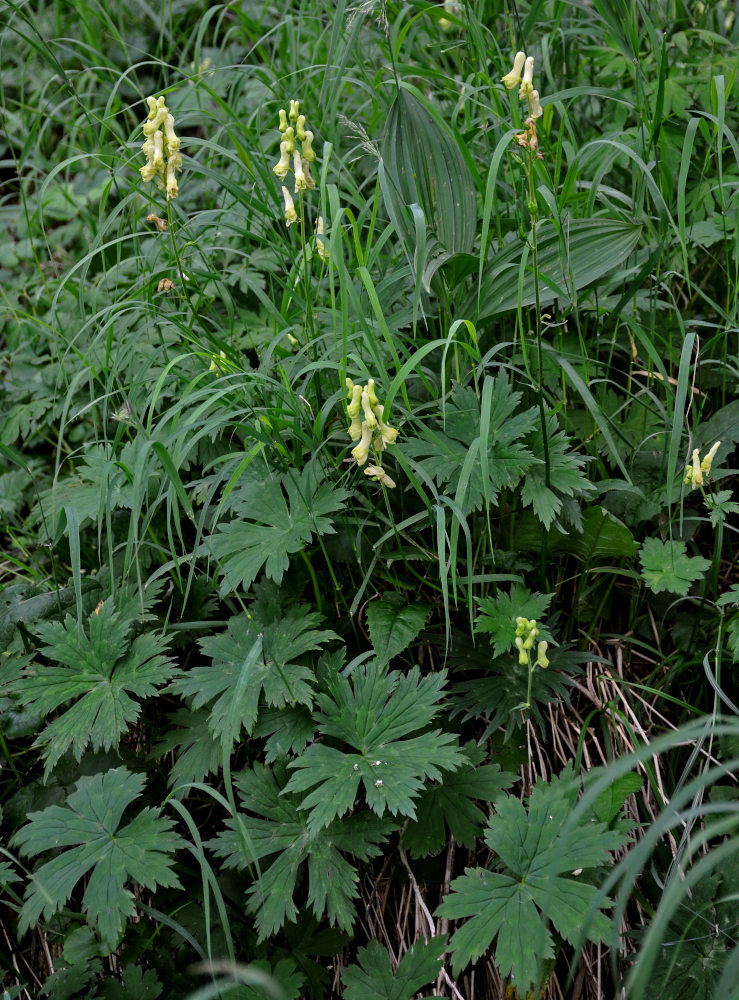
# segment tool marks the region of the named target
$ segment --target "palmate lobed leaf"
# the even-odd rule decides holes
[[[547,420],[547,451],[549,458],[549,480],[547,484],[545,454],[540,425],[527,438],[527,443],[536,460],[528,471],[523,483],[521,498],[525,506],[530,505],[539,521],[548,529],[562,508],[562,496],[586,496],[594,492],[595,487],[589,482],[583,471],[585,460],[571,451],[570,437],[558,428],[557,418],[550,414]]]
[[[517,798],[508,795],[496,801],[496,812],[489,820],[484,839],[495,855],[498,872],[470,868],[452,883],[452,891],[437,912],[449,918],[471,918],[451,939],[455,972],[478,958],[496,940],[496,962],[504,976],[511,975],[519,990],[541,986],[545,961],[554,956],[554,941],[549,925],[573,944],[585,937],[596,942],[608,936],[609,922],[600,908],[611,903],[599,897],[598,889],[570,873],[602,866],[609,860],[609,852],[625,843],[625,836],[586,816],[577,825],[568,822],[578,795],[580,783],[569,768],[548,783],[538,782],[529,799],[528,812]]]
[[[318,613],[309,613],[305,605],[291,607],[280,617],[265,624],[260,618],[247,613],[232,617],[225,632],[201,639],[201,650],[211,658],[211,665],[193,668],[173,681],[171,691],[192,697],[195,709],[210,705],[209,724],[211,733],[229,752],[243,729],[251,733],[257,720],[261,698],[271,707],[297,703],[311,706],[313,698],[313,671],[297,661],[303,654],[317,649],[336,636],[334,632],[314,628],[322,619]]]
[[[78,761],[87,746],[97,749],[109,749],[117,744],[120,737],[140,713],[140,700],[151,696],[174,672],[173,664],[164,654],[169,643],[166,638],[151,631],[129,640],[130,618],[115,610],[113,599],[109,598],[81,625],[69,614],[63,622],[40,623],[36,627],[43,655],[58,665],[44,666],[35,663],[27,667],[17,686],[17,695],[29,710],[45,715],[57,711],[68,702],[78,698],[72,706],[59,714],[38,736],[35,746],[45,746],[45,768],[47,775],[64,752],[71,748]]]
[[[142,443],[135,439],[123,446],[119,459],[109,445],[95,445],[86,452],[83,460],[75,473],[55,483],[53,487],[41,494],[34,516],[40,520],[42,511],[49,524],[55,525],[57,518],[66,506],[74,507],[80,524],[87,520],[97,521],[106,511],[120,508],[131,509],[134,501],[134,487],[125,470],[136,465],[142,448]]]
[[[342,970],[345,1000],[409,1000],[423,987],[433,983],[438,975],[446,945],[446,935],[425,942],[420,940],[415,942],[402,957],[394,975],[386,949],[376,941],[371,941],[367,947],[358,949],[357,964]]]
[[[475,632],[490,635],[494,649],[494,656],[498,656],[513,649],[516,635],[516,618],[521,616],[535,621],[545,614],[554,594],[531,593],[523,584],[513,583],[509,594],[501,593],[495,596],[478,599],[480,610],[475,626]],[[541,631],[541,638],[552,639],[549,635]]]
[[[237,515],[236,519],[218,529],[207,542],[207,547],[220,562],[222,571],[221,596],[241,588],[248,589],[263,569],[269,578],[279,583],[289,565],[289,557],[299,551],[317,535],[333,534],[335,530],[330,515],[339,513],[349,495],[347,490],[316,482],[316,472],[309,466],[297,473],[250,483],[243,487],[233,506]]]
[[[457,842],[471,849],[481,835],[486,823],[486,814],[475,804],[475,800],[491,802],[517,780],[516,775],[501,771],[498,764],[481,764],[485,757],[485,751],[472,742],[462,748],[465,761],[456,772],[444,773],[441,782],[421,791],[416,807],[416,819],[404,828],[403,843],[414,857],[424,857],[440,852],[447,843],[446,825]]]
[[[405,676],[385,671],[372,662],[356,670],[350,679],[335,672],[328,682],[329,694],[318,695],[316,699],[320,709],[315,715],[318,729],[324,734],[342,740],[357,752],[352,753],[321,743],[314,743],[297,759],[289,764],[294,772],[285,790],[296,793],[314,789],[303,799],[302,807],[310,810],[308,824],[311,830],[319,830],[351,809],[362,785],[367,803],[380,817],[387,812],[416,817],[414,801],[427,778],[441,780],[443,770],[454,771],[466,762],[454,734],[424,731],[436,715],[446,675],[443,671],[422,678],[416,666]]]
[[[671,540],[664,542],[657,538],[646,538],[643,544],[639,556],[642,567],[642,577],[651,590],[656,593],[667,591],[685,596],[695,581],[701,578],[710,565],[710,560],[700,556],[691,557],[687,555],[685,543],[681,541]]]
[[[520,392],[512,391],[507,375],[503,372],[491,381],[492,389],[490,402],[489,435],[487,443],[487,478],[483,481],[483,468],[478,455],[472,467],[464,495],[458,497],[465,513],[481,509],[485,503],[497,503],[500,490],[515,488],[533,467],[542,462],[530,449],[525,439],[534,432],[538,418],[534,408],[515,413],[522,397]],[[413,457],[422,460],[425,471],[451,494],[458,496],[462,469],[471,448],[480,448],[481,422],[481,405],[472,387],[455,385],[443,412],[443,418],[423,429],[421,435],[404,442],[400,449]]]
[[[301,868],[308,865],[308,902],[318,920],[327,915],[329,922],[349,932],[357,915],[353,901],[358,895],[356,870],[343,855],[348,854],[363,860],[381,854],[380,845],[394,829],[393,823],[365,811],[333,822],[319,831],[310,827],[300,798],[284,790],[284,766],[279,764],[273,769],[256,763],[253,768],[237,774],[235,781],[245,812],[239,813],[239,824],[229,819],[224,830],[209,844],[216,855],[224,859],[227,867],[243,868],[267,857],[274,857],[272,863],[259,873],[248,893],[248,909],[255,915],[260,941],[278,931],[286,920],[295,920],[299,912],[293,898]]]
[[[151,890],[159,886],[179,886],[179,880],[171,871],[174,851],[184,843],[172,830],[172,821],[161,817],[158,810],[145,808],[121,830],[119,826],[124,810],[140,796],[144,785],[144,777],[116,767],[106,773],[81,778],[63,806],[54,806],[29,815],[27,822],[12,839],[24,855],[33,856],[53,848],[69,848],[36,869],[27,888],[20,916],[20,933],[34,926],[42,916],[48,920],[65,905],[77,883],[90,872],[83,899],[83,907],[109,951],[117,946],[125,918],[134,912],[133,894],[124,886],[130,879]]]

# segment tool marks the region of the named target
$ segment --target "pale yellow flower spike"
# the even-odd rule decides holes
[[[142,149],[147,159],[146,164],[139,170],[145,183],[155,179],[160,190],[166,190],[167,199],[178,197],[178,187],[176,172],[182,168],[182,158],[179,151],[181,142],[174,129],[174,118],[167,108],[164,96],[147,98],[149,112],[147,120],[142,127],[145,138]]]
[[[507,89],[511,90],[520,83],[522,72],[526,58],[525,54],[522,50],[516,53],[512,70],[501,79]]]

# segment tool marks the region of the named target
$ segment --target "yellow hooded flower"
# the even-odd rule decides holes
[[[524,51],[520,51],[515,54],[513,66],[510,72],[501,79],[506,88],[510,90],[520,83],[522,72],[526,58]]]

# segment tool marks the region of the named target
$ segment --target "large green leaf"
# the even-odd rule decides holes
[[[169,640],[151,630],[134,638],[130,638],[131,620],[125,609],[115,609],[113,598],[108,598],[83,624],[68,614],[63,622],[38,623],[35,629],[41,641],[43,657],[53,662],[49,665],[30,664],[17,685],[17,694],[27,709],[45,716],[55,712],[55,717],[37,738],[36,745],[45,747],[47,774],[65,751],[71,748],[78,761],[89,745],[96,749],[111,749],[140,713],[140,702],[152,695],[173,674],[174,666],[165,653]]]
[[[370,602],[367,609],[367,617],[371,639],[379,662],[384,665],[388,663],[393,657],[407,648],[424,626],[430,610],[430,604],[408,603],[401,595],[390,593],[382,599]]]
[[[344,488],[333,488],[327,483],[318,482],[315,472],[307,465],[299,475],[289,474],[282,477],[250,482],[240,490],[233,505],[238,518],[220,527],[208,540],[207,547],[221,561],[223,575],[220,590],[222,596],[243,587],[248,590],[263,568],[269,578],[279,583],[288,567],[290,556],[300,551],[317,535],[333,534],[335,530],[330,515],[340,512],[349,494]]]
[[[643,544],[639,556],[642,567],[642,577],[651,590],[655,593],[667,591],[685,596],[694,582],[702,577],[704,573],[710,566],[710,561],[702,556],[691,557],[687,555],[685,543],[681,541],[671,540],[664,542],[657,538],[646,538]]]
[[[547,305],[558,299],[563,303],[575,301],[575,293],[622,265],[637,245],[642,227],[629,222],[609,219],[576,220],[565,223],[560,234],[550,222],[541,223],[537,230],[540,305]],[[526,245],[516,240],[493,257],[485,267],[478,301],[476,288],[461,307],[460,314],[480,322],[517,307],[519,303],[519,282],[521,265]],[[535,303],[533,256],[529,248],[524,270],[520,299],[521,306],[529,306]]]
[[[223,748],[229,752],[243,729],[251,733],[257,720],[261,700],[272,706],[297,703],[311,705],[313,672],[301,662],[302,657],[335,637],[335,633],[317,628],[322,616],[309,612],[307,606],[297,604],[275,620],[269,621],[260,616],[255,603],[251,612],[230,618],[226,632],[203,638],[200,642],[202,650],[211,660],[209,666],[195,666],[172,682],[171,690],[191,698],[194,709],[209,705],[208,727],[213,737],[220,740]]]
[[[416,995],[421,987],[433,983],[438,975],[446,942],[446,936],[432,938],[429,942],[418,941],[405,953],[393,975],[389,958],[384,947],[374,940],[365,948],[360,948],[357,954],[358,964],[350,966],[341,972],[344,985],[344,997],[348,1000],[407,1000]]]
[[[417,818],[406,826],[403,833],[403,844],[414,857],[424,857],[440,852],[447,843],[446,825],[457,842],[471,849],[475,847],[475,840],[481,836],[487,817],[473,800],[492,802],[517,779],[515,775],[501,770],[499,764],[481,764],[486,758],[486,752],[472,741],[462,750],[466,761],[455,773],[444,773],[442,781],[427,788],[420,795],[417,807]]]
[[[29,815],[27,823],[13,838],[23,854],[32,856],[55,848],[59,853],[35,871],[28,886],[20,918],[20,933],[35,926],[41,916],[50,918],[65,905],[77,883],[89,873],[83,898],[83,907],[109,951],[116,947],[123,928],[124,918],[134,913],[134,896],[124,885],[129,879],[151,890],[158,886],[179,886],[178,878],[170,871],[174,850],[183,843],[172,831],[172,821],[160,817],[158,810],[143,808],[124,828],[118,828],[124,812],[141,794],[145,780],[122,767],[81,779],[64,807],[55,805]]]
[[[285,767],[279,762],[274,769],[257,763],[234,778],[245,812],[227,820],[225,829],[209,845],[217,856],[225,859],[225,867],[242,869],[268,857],[272,861],[261,870],[248,892],[248,909],[256,918],[256,927],[261,941],[280,929],[286,920],[297,921],[299,912],[294,897],[301,873],[307,864],[307,900],[318,920],[327,915],[330,922],[347,931],[351,930],[356,914],[353,900],[358,896],[356,868],[345,859],[344,853],[363,860],[380,855],[382,845],[394,828],[392,821],[380,818],[367,809],[334,821],[322,830],[310,829],[300,798],[284,791]]]
[[[384,164],[393,190],[390,196],[394,203],[388,207],[403,235],[410,236],[413,231],[412,223],[405,224],[406,208],[414,204],[421,206],[427,222],[444,248],[453,253],[471,251],[476,234],[477,222],[477,201],[474,181],[456,140],[446,125],[432,115],[416,97],[401,87],[390,109],[382,152]]]
[[[445,672],[431,673],[422,678],[416,666],[405,677],[396,672],[386,673],[375,661],[354,671],[350,679],[336,673],[328,677],[328,693],[315,696],[321,711],[314,713],[319,731],[331,739],[348,743],[354,752],[347,752],[327,743],[314,743],[289,766],[295,770],[287,786],[288,792],[302,792],[313,788],[303,800],[302,807],[310,810],[308,829],[319,830],[353,808],[361,783],[368,806],[381,817],[388,813],[416,817],[414,800],[423,788],[425,778],[442,779],[442,770],[455,771],[466,762],[454,734],[427,730],[439,710],[438,704],[446,678]]]
[[[580,782],[570,767],[548,783],[538,782],[529,798],[528,809],[513,795],[496,800],[496,811],[489,819],[485,839],[499,871],[469,869],[452,883],[452,891],[438,911],[451,919],[470,918],[455,934],[451,942],[455,973],[480,957],[497,937],[496,962],[503,976],[511,975],[519,991],[542,985],[546,964],[555,954],[551,925],[567,940],[577,945],[583,937],[596,941],[606,938],[610,926],[600,907],[611,905],[588,880],[578,878],[582,870],[602,867],[609,859],[609,852],[623,844],[626,837],[587,817],[573,826],[568,820],[578,798]]]

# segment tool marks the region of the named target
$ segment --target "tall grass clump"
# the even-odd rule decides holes
[[[0,639],[0,861],[3,993],[11,998],[191,997],[510,1000],[665,996],[726,1000],[737,982],[737,791],[739,616],[734,468],[739,433],[736,28],[732,6],[668,0],[502,3],[170,4],[158,11],[126,1],[4,2],[0,7],[0,352]]]

